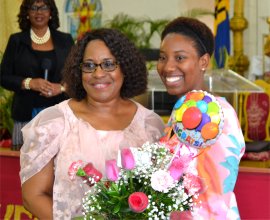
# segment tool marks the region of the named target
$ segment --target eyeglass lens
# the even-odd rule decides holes
[[[109,72],[114,71],[117,67],[117,62],[111,60],[107,60],[105,61],[104,61],[99,64],[97,64],[93,62],[85,62],[81,64],[82,71],[84,72],[91,73],[95,72],[98,66],[100,66],[102,70]]]
[[[49,6],[47,5],[38,6],[36,5],[32,5],[30,8],[31,11],[35,11],[36,12],[40,10],[41,11],[48,11],[49,10]]]

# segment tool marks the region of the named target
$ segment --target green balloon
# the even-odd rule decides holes
[[[214,102],[209,102],[208,104],[208,108],[207,112],[208,114],[211,113],[219,113],[219,109],[220,109],[218,104]]]
[[[196,105],[196,101],[194,100],[189,100],[184,103],[189,107],[197,106]]]

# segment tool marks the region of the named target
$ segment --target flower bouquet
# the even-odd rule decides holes
[[[204,189],[204,185],[202,180],[189,166],[190,162],[193,158],[189,156],[180,156],[179,150],[181,146],[179,144],[174,150],[170,150],[164,143],[155,143],[151,144],[147,142],[140,148],[123,148],[119,153],[118,160],[110,160],[106,161],[106,178],[102,178],[102,174],[90,164],[85,165],[80,161],[74,162],[70,167],[69,172],[70,178],[83,178],[85,183],[89,185],[90,189],[83,200],[84,215],[82,219],[179,219],[183,216],[188,216],[196,205],[198,204],[197,200],[198,196]]]

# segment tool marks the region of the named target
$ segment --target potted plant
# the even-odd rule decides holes
[[[13,120],[11,117],[11,109],[12,103],[13,93],[7,90],[0,86],[0,147],[10,147],[11,145],[11,136],[13,128]],[[1,62],[2,55],[1,51],[0,54],[0,60]]]

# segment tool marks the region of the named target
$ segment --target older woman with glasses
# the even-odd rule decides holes
[[[121,32],[111,29],[98,29],[86,34],[73,48],[66,62],[64,70],[64,81],[67,86],[66,91],[71,98],[53,107],[47,108],[37,115],[23,130],[25,142],[21,150],[21,170],[20,174],[25,207],[36,216],[42,219],[70,219],[76,216],[82,215],[82,200],[85,191],[89,190],[80,178],[71,179],[68,174],[69,167],[74,162],[80,160],[86,163],[90,162],[105,176],[105,161],[111,159],[117,159],[118,150],[124,147],[140,147],[145,141],[156,142],[163,133],[164,126],[163,122],[157,114],[131,99],[145,92],[147,88],[147,71],[145,63],[140,53],[130,41]]]
[[[23,143],[21,128],[28,122],[41,110],[45,108],[56,104],[66,99],[66,97],[63,93],[65,88],[61,85],[61,71],[64,65],[64,62],[74,42],[70,34],[64,33],[57,31],[59,24],[58,10],[55,4],[54,0],[24,0],[20,7],[20,11],[18,15],[18,21],[21,32],[11,35],[6,48],[1,65],[1,86],[14,92],[12,108],[12,117],[14,121],[14,128],[12,136],[13,149],[18,151]]]

